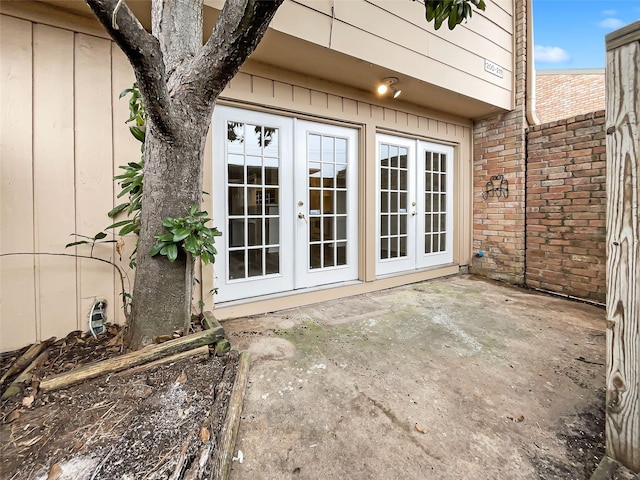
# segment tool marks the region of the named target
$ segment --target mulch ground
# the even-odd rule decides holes
[[[0,402],[0,475],[2,479],[95,480],[188,479],[197,469],[202,476],[202,464],[215,453],[221,427],[224,421],[238,363],[238,355],[234,352],[216,358],[212,352],[210,356],[197,357],[159,366],[139,373],[120,372],[53,392],[39,393],[37,380],[27,387],[21,395]],[[110,326],[107,332],[95,339],[90,335],[74,332],[50,346],[48,360],[33,372],[38,380],[78,367],[125,353],[117,326]],[[7,370],[25,349],[0,354],[0,376]],[[9,385],[5,382],[2,391]]]

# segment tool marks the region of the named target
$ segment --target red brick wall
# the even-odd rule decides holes
[[[579,73],[575,72],[546,74],[539,72],[536,78],[536,112],[541,123],[547,123],[553,121],[600,110],[605,109],[605,74],[603,69],[601,72]]]
[[[527,285],[604,303],[606,298],[605,267],[605,216],[606,208],[605,175],[606,156],[605,149],[605,111],[595,112],[531,127],[527,131],[528,154],[526,180],[526,266],[525,281]]]
[[[474,256],[470,268],[470,272],[516,284],[523,284],[524,278],[525,246],[524,242],[525,210],[525,165],[526,161],[525,132],[526,127],[525,106],[526,76],[526,7],[528,2],[517,0],[515,5],[516,25],[515,100],[515,110],[474,122],[474,177],[473,250]],[[509,194],[507,198],[499,197],[490,197],[484,200],[482,194],[491,176],[502,174],[509,184]],[[477,256],[478,252],[482,252],[482,257]]]

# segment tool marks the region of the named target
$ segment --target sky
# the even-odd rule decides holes
[[[535,47],[534,55],[536,70],[596,68],[605,68],[605,35],[626,25],[640,19],[640,0],[533,0],[534,43]]]

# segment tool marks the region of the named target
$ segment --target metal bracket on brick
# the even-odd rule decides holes
[[[490,180],[486,184],[486,188],[482,195],[483,199],[486,200],[490,197],[502,197],[507,198],[509,193],[509,189],[508,182],[502,175],[495,175],[490,177]]]

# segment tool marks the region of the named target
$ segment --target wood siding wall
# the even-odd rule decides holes
[[[1,15],[1,84],[2,137],[1,252],[74,252],[63,248],[73,232],[92,236],[111,222],[105,214],[117,202],[118,186],[111,181],[119,166],[140,157],[139,145],[130,135],[124,121],[128,117],[127,102],[117,96],[134,82],[132,72],[122,53],[100,32],[61,20],[45,26],[46,17],[35,22],[12,15]],[[454,262],[463,266],[471,261],[471,160],[472,122],[468,119],[430,111],[402,101],[373,100],[369,93],[249,61],[224,92],[221,102],[305,118],[351,125],[360,129],[360,279],[364,283],[341,290],[337,288],[299,297],[305,302],[383,288],[457,272],[457,265],[378,281],[375,274],[375,218],[376,132],[382,132],[444,142],[455,146],[456,177],[454,214],[456,223]],[[122,321],[118,280],[110,266],[92,260],[44,256],[0,256],[2,276],[2,300],[0,322],[0,350],[9,350],[52,335],[61,336],[75,329],[86,330],[87,317],[95,297],[107,298],[109,320]],[[206,152],[205,191],[211,191],[211,137]],[[108,259],[118,258],[112,246],[97,246],[95,255]],[[213,272],[208,268],[201,272],[203,293],[212,288]],[[255,311],[255,307],[229,309],[227,316]],[[74,247],[77,254],[88,254],[86,246]],[[211,196],[205,196],[205,208],[211,213]],[[207,308],[212,308],[212,297],[204,295]],[[281,299],[277,302],[281,307],[289,300]],[[128,254],[124,255],[122,265],[126,266]],[[128,239],[128,250],[135,240]]]
[[[3,15],[1,19],[1,45],[0,60],[2,189],[1,196],[1,253],[36,252],[90,254],[86,245],[64,250],[64,245],[75,240],[71,233],[93,235],[111,223],[106,214],[114,205],[115,189],[112,179],[117,165],[140,158],[139,144],[131,138],[124,123],[128,113],[126,100],[118,101],[118,93],[131,85],[134,78],[125,57],[110,41],[99,37]],[[4,350],[78,329],[87,330],[86,321],[95,298],[107,298],[109,320],[122,321],[119,294],[119,281],[110,265],[91,260],[60,256],[0,256],[2,296],[0,326],[0,348]],[[95,247],[95,255],[108,259],[116,258],[112,243]]]
[[[274,29],[293,36],[412,77],[509,110],[512,104],[514,31],[514,8],[512,0],[487,1],[486,12],[474,11],[473,18],[451,31],[444,25],[438,32],[424,19],[424,5],[420,2],[389,0],[334,1],[330,0],[294,0],[285,3],[278,12],[272,25]],[[484,67],[485,58],[502,67],[504,71],[502,78],[486,71]]]

